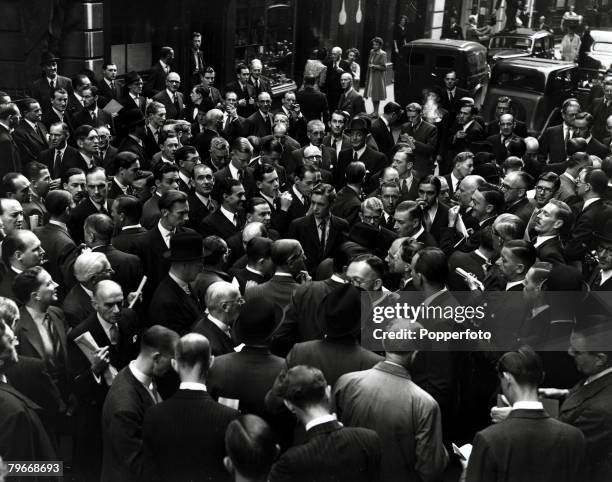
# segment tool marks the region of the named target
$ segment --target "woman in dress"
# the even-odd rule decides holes
[[[364,98],[371,98],[374,107],[373,116],[378,118],[378,113],[380,101],[386,100],[386,87],[385,76],[387,59],[386,52],[382,50],[383,41],[381,37],[376,37],[371,40],[372,47],[369,56],[365,87]]]
[[[353,75],[353,86],[356,91],[359,91],[360,81],[360,71],[359,58],[360,54],[358,49],[354,48],[347,49],[347,60],[349,63],[351,71]]]
[[[398,24],[394,27],[393,42],[393,48],[395,56],[395,59],[397,59],[400,53],[401,48],[408,44],[408,18],[406,15],[402,15]]]

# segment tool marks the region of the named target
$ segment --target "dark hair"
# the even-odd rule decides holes
[[[385,272],[385,264],[379,257],[372,254],[364,254],[357,256],[351,260],[351,263],[356,262],[365,262],[376,274],[378,278],[382,280],[384,276]]]
[[[160,50],[160,58],[162,58],[167,57],[172,51],[173,53],[173,48],[168,46],[162,46]]]
[[[14,184],[15,179],[23,175],[19,172],[9,172],[4,175],[0,181],[0,197],[6,198],[8,194],[14,194],[15,185]]]
[[[313,195],[320,195],[325,196],[327,200],[330,207],[332,206],[335,201],[336,197],[336,193],[335,189],[331,184],[321,183],[314,187],[311,193],[311,199]]]
[[[68,94],[67,90],[61,87],[56,87],[50,91],[50,98],[53,99],[55,98],[55,94],[57,93],[64,94],[68,95]]]
[[[399,203],[396,207],[395,212],[408,212],[410,219],[418,219],[421,225],[424,217],[424,212],[421,206],[415,201],[410,200],[406,200]]]
[[[115,170],[115,172],[119,172],[120,169],[127,169],[133,165],[136,162],[141,160],[137,154],[133,152],[129,151],[122,151],[117,154],[113,162],[113,166]]]
[[[117,197],[114,201],[116,205],[115,211],[119,214],[123,213],[128,221],[130,225],[138,222],[142,215],[142,205],[138,198],[134,196],[130,195],[122,195]]]
[[[268,205],[268,202],[264,199],[263,198],[258,196],[255,196],[248,199],[247,199],[245,207],[245,212],[248,214],[252,214],[255,212],[255,208],[260,205]]]
[[[245,248],[248,263],[253,263],[257,262],[260,258],[268,258],[271,256],[271,252],[272,240],[266,237],[256,236],[248,241]]]
[[[272,173],[276,171],[275,167],[269,164],[265,163],[258,164],[255,167],[253,171],[253,175],[255,182],[263,182],[265,175]]]
[[[276,152],[282,154],[283,150],[283,145],[278,139],[274,138],[269,138],[262,143],[259,150],[263,153],[269,153]]]
[[[283,370],[274,381],[273,392],[276,396],[289,401],[301,409],[310,406],[325,403],[327,382],[321,370],[314,367],[303,365],[297,365],[287,370]]]
[[[600,169],[590,169],[586,171],[585,179],[585,183],[589,184],[591,188],[597,195],[602,196],[604,195],[607,189],[608,183],[608,178],[604,172]]]
[[[176,190],[170,190],[161,195],[158,203],[160,210],[164,209],[171,210],[176,203],[184,203],[188,201],[188,195],[182,191]]]
[[[570,155],[568,153],[568,161],[567,168],[575,168],[583,164],[590,163],[589,156],[586,152],[580,151],[582,152],[575,152]],[[569,141],[574,140],[573,138]]]
[[[519,157],[514,156],[510,156],[506,158],[507,159],[503,162],[502,166],[504,170],[521,170],[524,168],[525,164],[523,160]]]
[[[505,205],[505,201],[503,192],[498,188],[488,183],[485,183],[477,188],[478,191],[481,192],[487,204],[493,205],[494,210],[494,214],[500,213],[504,209]]]
[[[402,107],[398,103],[391,101],[390,101],[384,106],[383,111],[384,114],[401,114],[403,111]]]
[[[21,110],[25,112],[30,110],[30,106],[35,103],[40,103],[36,99],[29,97],[20,100],[18,104],[18,105]],[[0,91],[0,96],[1,98],[2,94]]]
[[[257,479],[267,476],[277,455],[277,447],[274,433],[266,421],[256,415],[246,414],[230,422],[225,432],[225,449],[236,471],[248,478]]]
[[[62,186],[64,183],[68,183],[70,177],[74,176],[75,175],[83,174],[84,176],[85,172],[82,169],[74,167],[68,169],[62,174],[61,178]]]
[[[588,112],[581,112],[576,115],[574,120],[583,120],[583,119],[587,121],[587,126],[589,129],[593,126],[594,119],[593,115]]]
[[[240,186],[243,184],[239,180],[231,178],[225,178],[220,180],[218,184],[219,192],[221,196],[221,200],[223,195],[227,195],[228,196],[232,195],[233,189],[236,186]]]
[[[537,252],[534,246],[530,243],[522,239],[514,239],[504,243],[503,248],[506,248],[511,251],[512,255],[524,266],[524,273],[526,273],[532,265],[536,262]]]
[[[82,89],[83,91],[88,90],[92,91],[91,92],[92,97],[97,97],[99,92],[98,87],[92,84],[91,84],[86,87]]]
[[[367,173],[366,167],[364,163],[359,161],[355,161],[357,162],[352,162],[347,166],[345,175],[347,184],[361,184],[365,182],[365,178]]]
[[[114,229],[114,224],[112,219],[108,215],[99,213],[89,215],[84,222],[84,228],[93,230],[101,241],[105,241],[109,244],[113,235]]]
[[[429,282],[443,285],[446,281],[449,271],[447,258],[445,254],[441,249],[434,247],[428,247],[418,252],[419,255],[414,267],[414,271],[425,277]]]
[[[109,59],[105,59],[102,65],[102,69],[105,70],[107,69],[109,65],[115,65],[116,67],[116,63]]]
[[[12,286],[15,297],[19,303],[25,305],[29,300],[32,293],[40,287],[40,283],[37,278],[38,276],[44,269],[40,266],[34,266],[23,271],[16,276],[13,282]]]
[[[436,194],[439,195],[441,190],[441,183],[439,179],[439,178],[434,175],[428,175],[422,178],[421,178],[418,184],[419,186],[423,184],[433,184],[436,190]]]
[[[67,191],[60,189],[50,191],[45,198],[45,206],[50,217],[57,217],[61,216],[72,203],[72,198],[71,194]]]
[[[198,154],[198,152],[196,148],[192,146],[188,145],[185,145],[181,147],[175,152],[175,162],[178,163],[187,160],[188,155]]]
[[[509,140],[507,146],[506,146],[509,156],[515,156],[521,158],[525,155],[526,151],[526,144],[524,139],[515,137]]]
[[[10,259],[12,258],[16,251],[22,251],[26,249],[25,240],[23,234],[31,231],[21,230],[17,230],[10,234],[5,237],[2,243],[2,260],[7,268],[10,267]]]
[[[156,164],[153,170],[153,176],[156,181],[162,181],[165,174],[172,172],[178,172],[178,166],[173,163],[164,162],[160,162]]]
[[[215,265],[221,261],[223,257],[228,251],[227,245],[224,240],[220,237],[215,235],[211,235],[204,238],[202,243],[203,251],[203,263],[206,265]]]
[[[94,127],[90,125],[85,124],[78,127],[74,130],[73,136],[76,142],[77,141],[82,140],[86,138],[91,131],[96,129]]]
[[[525,385],[533,388],[537,388],[543,380],[544,376],[543,364],[539,355],[530,347],[524,346],[515,351],[508,352],[501,356],[497,364],[497,374],[501,377],[504,372],[511,374],[519,385]]]
[[[557,174],[551,171],[546,171],[548,172],[543,172],[538,178],[536,182],[536,186],[540,180],[553,183],[553,191],[555,194],[558,190],[560,186],[560,176]]]
[[[567,147],[566,152],[568,156],[570,156],[576,153],[585,153],[587,146],[586,139],[579,137],[573,137],[567,141]]]
[[[401,243],[400,250],[400,256],[402,260],[407,263],[411,262],[414,255],[424,249],[425,245],[417,240],[411,238],[407,238]]]
[[[304,84],[304,85],[313,86],[314,86],[316,78],[312,76],[305,76],[303,80]]]
[[[159,134],[158,139],[158,143],[159,145],[163,145],[168,139],[176,138],[178,139],[177,133],[175,131],[167,130],[162,130]]]

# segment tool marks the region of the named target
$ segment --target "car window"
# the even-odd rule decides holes
[[[544,52],[545,48],[544,43],[544,39],[539,39],[535,41],[534,48],[534,53],[540,53]]]
[[[447,69],[451,69],[455,68],[455,56],[441,55],[436,56],[435,65],[436,68]]]
[[[482,73],[485,67],[486,63],[486,51],[472,51],[468,52],[467,59],[467,64],[468,70],[467,75],[469,76],[477,74]]]
[[[591,50],[595,52],[605,52],[612,53],[612,43],[602,42],[595,42],[592,46]]]
[[[542,75],[537,72],[510,72],[494,69],[491,79],[490,84],[510,89],[523,90],[544,93],[544,79]]]
[[[532,43],[532,39],[523,37],[502,36],[498,37],[491,38],[490,48],[518,49],[523,50],[530,50]]]
[[[425,64],[425,56],[423,53],[413,52],[410,57],[410,64],[413,66],[421,66]]]

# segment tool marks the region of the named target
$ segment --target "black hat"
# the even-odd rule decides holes
[[[130,71],[132,72],[127,73],[124,78],[125,84],[127,86],[142,79],[140,75],[136,72],[134,71]]]
[[[43,66],[49,64],[53,62],[56,62],[61,59],[51,52],[47,51],[41,54],[41,56],[40,65]]]
[[[368,133],[369,130],[367,121],[365,119],[361,118],[352,118],[345,130],[345,131],[349,132],[355,130],[359,130],[365,132],[363,133]]]
[[[283,311],[277,304],[266,298],[260,297],[254,297],[247,300],[241,307],[240,315],[235,323],[233,329],[236,340],[247,345],[267,345],[270,341],[271,337],[280,325],[283,318]]]
[[[128,129],[132,127],[145,124],[145,118],[140,109],[136,108],[130,108],[128,109],[121,109],[119,115],[120,123],[124,128]]]
[[[350,229],[348,236],[348,240],[356,243],[373,252],[377,248],[378,240],[380,236],[380,231],[372,225],[364,222],[358,221]]]
[[[317,312],[317,322],[325,335],[331,338],[337,338],[359,334],[361,323],[361,293],[359,289],[347,283],[336,288],[325,296]]]
[[[202,259],[202,236],[194,232],[179,232],[170,237],[170,249],[164,253],[164,257],[170,261],[175,262],[184,262],[200,260]]]

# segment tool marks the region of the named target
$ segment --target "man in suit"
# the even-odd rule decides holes
[[[66,112],[71,120],[75,114],[84,108],[84,103],[82,95],[82,91],[86,88],[91,87],[91,79],[86,75],[81,73],[75,75],[72,80],[72,83],[75,91],[69,94]]]
[[[346,171],[346,185],[338,191],[337,196],[332,206],[331,213],[347,221],[349,225],[353,225],[357,221],[361,207],[361,197],[363,190],[363,185],[365,181],[366,171],[365,165],[362,162],[358,161],[350,163]]]
[[[449,197],[453,198],[461,183],[464,178],[472,174],[474,166],[474,155],[469,151],[457,153],[453,159],[453,167],[451,172],[444,176],[448,185]]]
[[[255,165],[253,173],[257,189],[254,193],[254,198],[261,197],[268,205],[270,209],[270,222],[269,226],[280,233],[286,233],[291,219],[289,213],[289,209],[293,201],[292,197],[286,193],[281,194],[279,187],[279,177],[275,166],[265,163]]]
[[[337,104],[333,107],[348,113],[350,118],[352,118],[358,114],[365,113],[365,102],[363,96],[356,91],[353,86],[353,75],[349,72],[344,72],[340,78],[340,84],[342,88],[342,93],[341,93]]]
[[[422,119],[422,106],[417,103],[411,103],[406,106],[406,114],[408,121],[401,126],[399,140],[414,146],[413,151],[415,155],[415,163],[414,168],[419,177],[433,173],[433,159],[438,147],[438,130],[434,125]]]
[[[22,101],[21,106],[23,118],[13,132],[13,138],[19,150],[21,160],[24,165],[29,162],[38,160],[41,152],[49,148],[48,135],[48,130],[45,125],[41,122],[42,116],[42,111],[39,103],[34,98],[27,98]]]
[[[328,125],[329,125],[330,130],[329,134],[325,135],[323,139],[322,145],[329,147],[331,147],[335,155],[336,160],[341,150],[348,149],[350,148],[350,140],[348,136],[344,134],[344,130],[346,119],[344,112],[336,110],[331,113],[331,118]],[[331,165],[335,165],[334,161]]]
[[[236,138],[244,135],[246,118],[253,113],[253,109],[251,108],[246,116],[239,115],[237,108],[239,101],[236,93],[232,91],[227,91],[225,94],[225,102],[223,108],[223,115],[222,120],[219,124],[218,128],[221,136],[226,139],[228,143],[233,143]],[[201,119],[200,114],[197,119]]]
[[[410,371],[414,350],[409,350],[404,342],[385,340],[383,344],[385,349],[385,359],[367,370],[345,374],[334,385],[332,400],[340,421],[347,426],[370,428],[375,431],[386,449],[381,456],[381,480],[436,480],[442,476],[449,459],[442,441],[441,418],[439,406],[433,398],[411,380]],[[402,329],[417,335],[420,324],[404,321],[395,321],[386,331],[400,333]]]
[[[246,136],[253,136],[262,137],[272,134],[272,118],[270,114],[271,104],[271,97],[269,93],[264,91],[258,94],[257,99],[257,110],[245,120],[244,128]]]
[[[221,355],[233,352],[236,344],[232,333],[233,327],[240,313],[240,308],[245,302],[238,287],[231,283],[224,281],[216,281],[209,286],[205,294],[205,304],[208,310],[208,314],[197,321],[191,330],[204,336],[209,340],[211,353],[215,356]]]
[[[217,235],[224,239],[228,238],[233,234],[239,231],[242,226],[241,211],[244,207],[246,196],[244,188],[241,182],[235,179],[230,179],[224,178],[217,184],[221,198],[221,204],[218,210],[214,211],[202,220],[198,231],[203,233],[206,236],[213,235]]]
[[[502,181],[501,188],[504,193],[504,197],[506,205],[505,212],[516,215],[523,220],[524,223],[527,224],[534,209],[534,203],[527,198],[527,192],[531,189],[534,184],[533,178],[528,174],[523,171],[515,171],[507,174]]]
[[[567,262],[577,261],[582,262],[585,254],[593,249],[595,241],[593,233],[599,231],[599,226],[604,226],[606,221],[612,215],[612,211],[607,203],[602,199],[607,188],[607,177],[602,170],[589,167],[581,170],[577,182],[577,194],[583,202],[576,206],[576,220],[569,239],[565,247],[565,258]]]
[[[245,225],[246,233],[243,229],[241,248],[244,244],[245,259],[246,263],[243,268],[236,266],[228,270],[229,275],[235,277],[239,284],[241,291],[244,295],[247,285],[260,284],[268,280],[273,273],[273,266],[271,260],[271,246],[273,241],[266,237],[261,236],[264,232],[265,228],[261,222],[253,222]],[[249,231],[251,228],[259,230],[252,237]]]
[[[105,254],[114,272],[112,279],[118,283],[127,292],[135,292],[143,276],[143,270],[141,261],[138,256],[120,251],[111,244],[112,235],[114,230],[114,225],[111,217],[105,214],[92,214],[85,219],[84,228],[84,240],[87,246],[94,252],[100,252]]]
[[[57,73],[57,61],[61,60],[51,52],[43,52],[40,63],[42,70],[42,76],[33,82],[30,88],[31,96],[36,99],[44,110],[50,107],[49,99],[52,97],[51,94],[54,89],[59,88],[65,89],[69,93],[73,92],[72,82],[69,78],[62,76]]]
[[[66,171],[72,167],[76,167],[83,162],[78,150],[68,144],[67,142],[70,136],[70,129],[66,123],[58,122],[51,124],[49,132],[50,147],[40,153],[39,161],[47,166],[53,179],[58,179],[62,177]]]
[[[481,125],[475,121],[474,116],[477,111],[475,106],[468,102],[462,102],[459,106],[455,123],[451,128],[445,143],[441,148],[443,153],[443,163],[440,167],[440,173],[445,174],[449,172],[451,168],[451,162],[458,153],[474,150],[471,143],[484,140],[484,131]]]
[[[74,138],[80,155],[79,157],[79,161],[73,165],[71,165],[64,161],[64,167],[67,169],[72,167],[76,167],[86,172],[94,167],[98,166],[102,163],[98,153],[98,143],[99,137],[95,128],[89,125],[83,125],[75,129],[74,134]]]
[[[102,66],[102,72],[103,76],[97,84],[99,96],[100,107],[104,108],[110,100],[114,100],[118,101],[122,96],[122,90],[123,86],[117,79],[117,65],[106,60]]]
[[[159,205],[160,198],[166,193],[171,190],[178,190],[179,174],[176,164],[167,162],[160,162],[155,167],[153,171],[155,186],[155,191],[151,197],[144,203],[143,207],[142,216],[140,220],[141,224],[147,229],[153,228],[161,217],[161,211]],[[167,140],[167,144],[173,146],[178,143],[177,138],[175,137],[170,140]]]
[[[114,121],[112,115],[98,107],[98,101],[99,97],[98,92],[98,88],[95,86],[87,86],[81,91],[83,103],[83,108],[75,112],[72,118],[74,129],[82,125],[90,125],[96,128],[104,126],[114,131]]]
[[[538,139],[539,147],[539,153],[541,160],[545,163],[559,163],[565,161],[567,154],[566,148],[568,140],[574,137],[574,120],[576,116],[581,110],[580,104],[574,99],[568,99],[562,103],[561,114],[563,121],[561,125],[555,125],[544,130]]]
[[[84,237],[83,228],[85,219],[90,215],[95,213],[110,214],[110,207],[107,196],[108,190],[104,168],[96,167],[89,171],[86,176],[87,198],[83,199],[71,212],[67,226],[72,237],[76,244],[80,244],[84,242]]]
[[[292,91],[283,94],[281,109],[275,112],[274,121],[276,124],[277,120],[277,115],[284,114],[285,118],[284,118],[288,133],[293,139],[297,139],[302,144],[306,142],[306,131],[307,121],[308,121],[301,111],[302,107],[296,100],[296,93]]]
[[[394,227],[395,231],[399,237],[406,237],[422,243],[427,247],[438,246],[438,243],[432,234],[427,231],[423,224],[424,215],[426,215],[420,205],[415,201],[403,201],[397,205],[393,216],[394,222]]]
[[[426,230],[435,238],[439,245],[441,233],[441,228],[448,225],[448,207],[439,201],[439,197],[441,189],[441,183],[437,177],[431,175],[425,177],[420,180],[418,185],[419,195],[417,202],[422,208],[424,212],[423,219],[423,223]]]
[[[196,164],[193,168],[191,180],[194,190],[189,195],[189,227],[197,231],[202,220],[217,209],[220,204],[211,197],[215,181],[212,169],[208,166],[204,164]]]
[[[467,467],[467,481],[485,481],[494,480],[500,472],[523,480],[566,481],[571,482],[581,480],[585,477],[584,468],[593,466],[583,466],[586,446],[583,434],[576,428],[552,418],[545,412],[538,394],[538,387],[544,376],[542,360],[531,348],[523,348],[516,351],[508,352],[501,357],[497,365],[497,369],[502,391],[512,406],[512,410],[506,419],[476,434],[471,455]],[[536,466],[538,475],[533,471]]]
[[[387,102],[383,109],[383,115],[372,122],[372,126],[371,133],[377,143],[379,151],[385,154],[389,160],[392,158],[392,152],[395,145],[395,140],[393,136],[392,129],[393,124],[398,121],[401,116],[403,111],[400,105],[394,102]]]
[[[111,200],[123,195],[132,195],[133,193],[132,183],[133,183],[137,172],[140,168],[140,162],[138,156],[132,152],[125,151],[118,154],[114,159],[112,169],[109,170],[115,174],[110,182],[108,197]],[[107,174],[110,172],[106,169]]]
[[[143,444],[145,479],[157,482],[167,480],[188,481],[202,478],[206,480],[223,480],[227,475],[223,463],[223,458],[225,454],[224,439],[226,428],[231,421],[239,416],[239,412],[215,402],[208,392],[208,374],[214,358],[209,341],[203,335],[191,333],[182,337],[177,344],[172,364],[181,381],[180,389],[168,399],[150,409],[145,416],[143,431]]]
[[[573,217],[571,210],[567,204],[556,199],[551,199],[547,204],[538,211],[534,227],[535,232],[537,236],[534,241],[534,246],[537,251],[537,256],[540,261],[555,264],[559,263],[565,264],[562,244],[559,235],[560,232],[568,232],[571,228]]]
[[[460,107],[460,100],[464,97],[468,96],[469,92],[466,90],[457,86],[458,77],[456,71],[448,71],[444,77],[444,84],[445,88],[440,99],[440,106],[451,113],[456,113]]]
[[[146,108],[146,117],[147,121],[145,129],[144,147],[149,158],[151,158],[160,151],[160,136],[163,127],[166,122],[167,112],[164,104],[153,100]]]
[[[418,196],[418,189],[417,172],[414,167],[417,162],[417,156],[409,149],[401,147],[393,154],[391,167],[397,171],[399,177],[397,183],[399,187],[399,200],[415,200]],[[393,211],[388,208],[391,206],[385,205],[386,211],[389,215],[393,216]],[[381,186],[381,198],[385,204],[386,200],[382,196],[382,184]]]
[[[593,134],[598,140],[602,141],[608,134],[606,130],[606,122],[608,117],[612,115],[612,81],[608,80],[603,83],[603,96],[594,99],[590,106],[586,110],[593,115]]]
[[[356,118],[351,120],[345,131],[350,137],[351,148],[340,152],[337,165],[334,171],[334,179],[336,187],[342,187],[345,183],[345,175],[347,166],[354,161],[360,161],[364,163],[369,174],[366,176],[366,184],[372,174],[380,171],[389,164],[387,158],[384,153],[378,152],[366,145],[366,139],[368,132],[368,126],[365,120],[360,118]]]
[[[0,413],[0,426],[7,427],[0,432],[0,452],[5,460],[42,461],[52,461],[57,460],[57,455],[37,413],[40,407],[8,383],[6,375],[9,368],[16,365],[19,359],[16,349],[18,342],[12,329],[4,320],[0,318],[0,358],[3,362],[0,368],[0,399],[3,409]]]
[[[592,129],[594,126],[594,116],[587,112],[579,112],[574,119],[574,135],[577,137],[583,138],[587,141],[586,152],[587,154],[594,155],[603,160],[610,152],[610,148],[598,140],[592,133]],[[612,114],[612,108],[611,110],[611,116]]]
[[[21,157],[18,146],[11,132],[12,129],[17,126],[20,118],[20,113],[18,108],[15,104],[10,103],[0,105],[0,156],[3,161],[0,167],[0,176],[4,176],[7,172],[21,172],[22,166]]]
[[[317,168],[310,166],[299,166],[295,172],[293,177],[294,179],[293,185],[288,191],[292,198],[293,199],[288,212],[290,219],[296,219],[306,215],[310,205],[310,196],[312,189],[316,183],[317,173],[319,172]]]
[[[189,74],[186,78],[190,79],[191,85],[196,85],[199,81],[200,76],[204,71],[206,64],[204,60],[202,50],[200,49],[202,42],[202,36],[200,32],[194,32],[191,34],[192,44],[189,53]]]
[[[119,372],[105,398],[102,414],[103,460],[101,481],[132,481],[142,476],[144,470],[142,448],[143,424],[146,411],[162,401],[157,389],[155,379],[164,375],[171,367],[171,360],[174,356],[174,349],[179,337],[176,333],[166,328],[156,325],[143,332],[140,341],[140,350],[138,356]]]
[[[204,74],[200,74],[200,82],[202,86],[208,88],[208,99],[205,99],[205,105],[211,106],[206,108],[207,111],[210,108],[215,108],[219,109],[222,108],[223,102],[223,98],[218,88],[213,86],[216,76],[216,72],[212,66],[205,67]]]
[[[345,234],[348,230],[349,225],[345,220],[331,214],[331,207],[334,203],[336,196],[334,188],[328,184],[322,184],[311,192],[310,209],[310,214],[292,221],[289,227],[288,238],[299,239],[303,247],[306,258],[306,266],[309,272],[313,273],[321,261],[332,254],[344,240]]]
[[[329,117],[329,107],[326,95],[315,88],[315,78],[307,76],[304,79],[304,88],[296,93],[296,100],[299,105],[302,112],[307,121],[315,120],[322,120],[326,125]]]
[[[342,49],[336,45],[330,52],[330,61],[325,64],[327,68],[325,84],[321,86],[321,90],[325,92],[327,96],[328,106],[332,109],[336,109],[339,104],[339,100],[343,90],[341,83],[341,77],[343,73],[350,73],[350,65],[348,61],[342,59]]]
[[[142,214],[142,206],[136,197],[129,195],[120,195],[114,199],[111,208],[111,216],[115,225],[117,232],[111,239],[111,244],[120,251],[131,254],[140,255],[139,250],[141,246],[138,239],[148,231],[140,225],[139,221]]]
[[[143,80],[137,72],[133,71],[126,74],[124,79],[127,91],[119,100],[119,102],[126,111],[132,109],[139,109],[142,114],[144,115],[146,108],[146,99],[143,95]]]
[[[202,269],[202,237],[197,233],[191,231],[173,234],[170,239],[170,250],[164,254],[164,258],[170,263],[169,271],[161,280],[155,290],[149,306],[149,323],[158,324],[174,330],[181,335],[187,333],[198,318],[200,313],[199,306],[199,301],[192,291],[190,284],[195,280],[198,274]]]
[[[309,144],[299,149],[293,150],[292,155],[293,161],[291,166],[285,166],[288,173],[293,173],[297,168],[297,166],[304,164],[304,152],[309,147],[315,147],[321,151],[321,164],[317,167],[327,170],[331,170],[336,160],[334,151],[329,147],[323,145],[323,139],[325,135],[325,124],[319,120],[310,120],[307,125],[307,136],[310,142]]]
[[[234,92],[237,97],[237,111],[238,115],[245,118],[250,116],[253,113],[255,100],[257,96],[257,93],[254,86],[249,81],[250,72],[248,66],[243,63],[239,63],[236,67],[236,80],[226,85],[226,92]]]
[[[165,46],[160,49],[159,59],[150,69],[148,73],[148,79],[145,85],[144,90],[145,95],[149,97],[153,97],[157,94],[165,89],[166,76],[172,71],[171,65],[174,59],[174,51],[171,47]]]
[[[167,74],[165,81],[165,88],[153,96],[153,100],[162,103],[166,109],[167,118],[172,119],[182,119],[184,110],[184,101],[183,94],[179,90],[181,79],[179,75],[175,72],[171,72]]]
[[[40,266],[44,258],[44,250],[42,249],[40,240],[31,231],[23,229],[19,229],[6,236],[3,240],[2,245],[2,260],[4,264],[5,270],[0,286],[0,295],[11,299],[15,298],[12,286],[16,276],[23,270],[36,266]]]
[[[500,130],[500,119],[502,115],[509,114],[513,116],[515,124],[513,131],[516,135],[522,138],[526,138],[528,134],[525,123],[517,119],[517,112],[514,111],[513,102],[511,98],[506,96],[500,96],[497,101],[495,114],[497,119],[488,123],[487,123],[485,128],[487,137],[499,134]]]
[[[262,77],[263,64],[260,59],[255,58],[250,61],[250,76],[248,82],[252,85],[257,96],[263,92],[265,92],[272,96],[272,92],[270,84],[267,80]]]
[[[58,302],[57,291],[58,285],[42,267],[37,266],[26,269],[15,277],[14,288],[15,299],[22,304],[19,320],[15,327],[15,333],[19,340],[19,354],[43,360],[47,371],[63,399],[67,401],[70,392],[68,384],[68,366],[66,328],[66,322],[63,312],[53,304]]]
[[[274,396],[281,399],[287,408],[296,415],[301,424],[306,428],[306,442],[301,445],[296,445],[281,455],[273,466],[269,478],[271,482],[289,481],[304,478],[308,480],[315,480],[325,477],[338,480],[367,481],[375,480],[379,477],[381,465],[381,446],[379,436],[373,431],[368,429],[343,427],[330,412],[330,387],[322,372],[316,368],[299,365],[279,374],[271,391]]]
[[[74,393],[79,403],[73,416],[75,433],[74,452],[74,470],[82,480],[99,479],[100,475],[102,447],[101,419],[104,400],[114,377],[112,373],[122,369],[135,357],[138,351],[138,329],[139,325],[135,312],[128,309],[121,309],[124,299],[121,287],[113,281],[103,280],[96,284],[93,293],[92,304],[95,311],[70,332],[68,352]],[[90,333],[99,348],[94,359],[90,363],[74,340],[86,332]]]
[[[498,123],[500,129],[498,133],[493,134],[486,138],[486,142],[490,145],[494,154],[498,164],[501,165],[509,155],[508,149],[508,145],[511,140],[521,139],[520,137],[514,133],[516,123],[512,114],[504,114],[499,117]]]
[[[211,109],[205,113],[204,119],[205,119],[204,129],[193,138],[193,146],[197,149],[199,153],[209,153],[212,139],[221,135],[220,132],[222,129],[224,114],[222,110],[214,108],[216,109]]]
[[[68,91],[62,88],[57,88],[52,91],[50,104],[47,109],[43,109],[42,122],[49,130],[51,125],[58,122],[65,123],[68,127],[69,131],[72,137],[74,129],[70,116],[67,110],[68,98]]]

